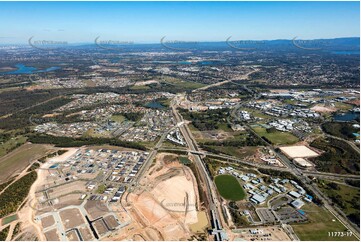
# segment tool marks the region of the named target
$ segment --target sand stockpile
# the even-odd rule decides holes
[[[310,109],[316,112],[324,113],[328,113],[337,111],[337,109],[333,107],[328,107],[321,105],[316,105]]]

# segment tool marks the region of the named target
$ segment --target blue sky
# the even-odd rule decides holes
[[[0,2],[0,43],[26,43],[31,36],[39,40],[60,40],[72,43],[87,42],[91,43],[98,35],[103,40],[110,40],[158,43],[163,36],[167,36],[168,40],[200,41],[223,41],[230,36],[234,39],[268,40],[273,39],[291,39],[296,36],[303,39],[349,37],[360,37],[360,9],[359,2]]]

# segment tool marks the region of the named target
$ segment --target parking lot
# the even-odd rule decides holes
[[[286,206],[284,207],[275,212],[283,223],[298,223],[307,221],[307,217],[306,217],[302,215],[296,210],[293,208],[289,206]]]
[[[263,223],[267,224],[271,224],[276,222],[277,219],[276,218],[272,212],[271,209],[265,208],[261,208],[256,210],[258,215]]]

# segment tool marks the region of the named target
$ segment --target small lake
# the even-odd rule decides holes
[[[356,112],[349,112],[347,113],[341,114],[337,114],[333,116],[333,119],[336,121],[349,121],[358,120],[360,117],[360,113]]]
[[[1,73],[0,74],[5,75],[11,75],[22,74],[26,74],[41,73],[54,71],[60,69],[60,67],[50,67],[46,69],[40,70],[36,69],[38,68],[22,65],[24,64],[18,64],[14,66],[18,69],[17,70]]]
[[[154,101],[147,103],[145,106],[149,108],[158,109],[162,109],[166,107],[161,104],[161,103]]]

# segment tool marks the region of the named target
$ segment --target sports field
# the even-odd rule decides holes
[[[228,200],[237,201],[245,198],[245,193],[243,189],[240,185],[236,178],[230,175],[220,175],[215,178],[215,182],[218,190],[221,196],[226,199]]]

